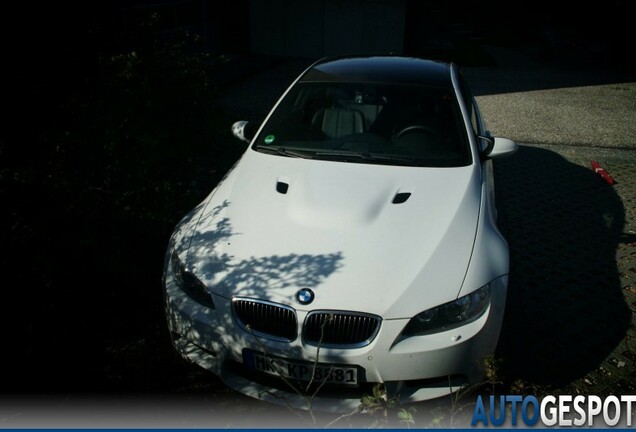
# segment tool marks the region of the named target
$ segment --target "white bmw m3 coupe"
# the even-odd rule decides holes
[[[376,383],[383,383],[388,393],[408,402],[440,397],[481,376],[480,361],[495,350],[502,323],[509,270],[508,246],[497,227],[491,158],[512,154],[518,146],[510,140],[492,137],[485,129],[476,102],[454,64],[412,58],[380,56],[320,60],[303,72],[281,97],[261,126],[252,129],[246,121],[233,124],[234,135],[251,143],[241,158],[209,196],[177,225],[166,254],[164,281],[166,314],[173,345],[182,356],[217,375],[229,386],[242,393],[262,399],[302,407],[306,400],[295,392],[319,389],[312,408],[338,411],[356,406]]]

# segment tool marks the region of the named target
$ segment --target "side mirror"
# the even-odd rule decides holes
[[[248,143],[250,142],[254,135],[253,125],[249,121],[241,120],[243,121],[238,121],[233,124],[231,128],[233,135],[237,138]]]
[[[518,145],[513,141],[509,139],[496,137],[484,136],[479,136],[478,139],[486,144],[481,153],[481,158],[494,158],[511,155],[518,150]]]

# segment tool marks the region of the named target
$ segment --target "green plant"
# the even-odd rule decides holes
[[[371,427],[376,427],[380,425],[389,425],[389,412],[398,405],[398,396],[389,397],[383,384],[376,384],[372,390],[372,394],[363,396],[361,400],[360,409],[361,412],[370,415],[374,420]]]
[[[414,416],[417,411],[414,406],[403,407],[400,402],[399,395],[395,395],[389,396],[384,384],[379,383],[374,386],[372,390],[372,394],[363,396],[358,410],[360,413],[369,415],[373,420],[370,427],[393,427],[396,419],[398,424],[410,428],[416,425]]]

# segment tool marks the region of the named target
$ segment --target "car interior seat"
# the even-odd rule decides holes
[[[353,109],[338,107],[332,107],[330,108],[324,108],[317,111],[312,120],[312,125],[319,127],[329,138],[337,138],[348,135],[357,133],[361,133],[365,131],[365,122],[364,115],[359,111]]]

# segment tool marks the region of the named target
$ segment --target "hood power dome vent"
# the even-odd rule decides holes
[[[411,195],[411,193],[409,192],[397,192],[392,201],[393,204],[401,204],[407,201]]]
[[[279,181],[277,181],[276,186],[277,193],[278,192],[282,194],[286,194],[289,188],[289,184],[285,182]]]

